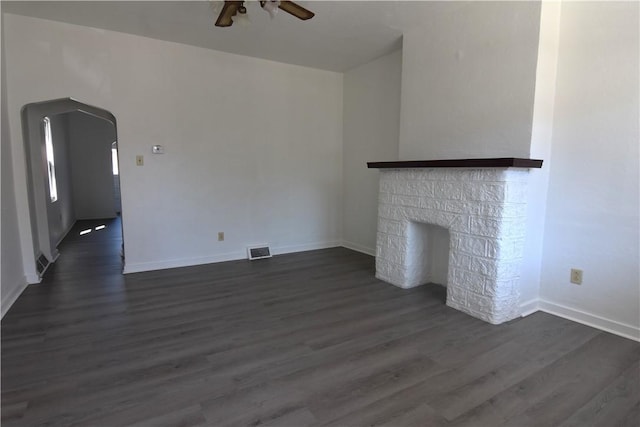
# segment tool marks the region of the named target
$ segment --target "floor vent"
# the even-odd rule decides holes
[[[41,278],[44,272],[47,268],[49,264],[49,262],[47,258],[42,254],[37,258],[36,265],[37,273]]]
[[[268,245],[262,245],[258,246],[251,246],[247,248],[248,256],[249,260],[254,260],[268,258],[272,257],[270,249]]]

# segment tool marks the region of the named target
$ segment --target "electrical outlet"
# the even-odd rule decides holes
[[[136,155],[136,165],[139,166],[143,166],[144,164],[144,156],[142,155]]]
[[[582,285],[583,271],[579,269],[571,269],[570,278],[571,283],[577,284],[578,285]]]
[[[218,241],[224,241],[225,235],[224,237],[224,232],[218,232]]]

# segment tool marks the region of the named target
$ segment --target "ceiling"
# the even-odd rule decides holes
[[[80,2],[34,1],[2,2],[2,12],[17,14],[122,32],[158,39],[288,63],[341,72],[362,64],[401,47],[402,27],[428,9],[438,6],[437,2],[363,1],[298,1],[299,4],[315,12],[315,17],[308,21],[301,21],[281,10],[272,21],[255,0],[247,3],[248,15],[251,22],[246,25],[235,24],[228,28],[215,27],[214,22],[217,17],[211,1],[84,1]]]

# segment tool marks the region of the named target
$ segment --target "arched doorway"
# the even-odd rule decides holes
[[[113,145],[117,138],[116,118],[109,111],[82,103],[70,98],[26,104],[21,111],[28,177],[29,206],[35,265],[39,278],[43,275],[49,264],[55,262],[59,254],[57,247],[77,220],[105,218],[114,218],[120,214],[119,201],[119,183],[113,175],[118,168],[113,165]]]

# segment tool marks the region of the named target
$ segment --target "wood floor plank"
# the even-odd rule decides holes
[[[374,258],[342,248],[290,254],[256,262],[240,261],[122,275],[120,220],[79,221],[60,247],[61,255],[40,284],[29,286],[1,321],[2,426],[233,426],[256,425],[281,426],[501,426],[551,425],[640,426],[640,389],[638,367],[640,344],[540,312],[496,327],[445,306],[446,289],[433,285],[403,290],[375,279]],[[79,230],[105,224],[107,229],[80,236]]]
[[[638,398],[640,394],[640,361],[635,363],[629,368],[622,373],[609,385],[590,400],[590,401],[561,424],[560,427],[582,427],[610,425],[619,425],[626,422],[626,417],[636,406],[639,402]],[[640,418],[636,418],[637,422]]]

